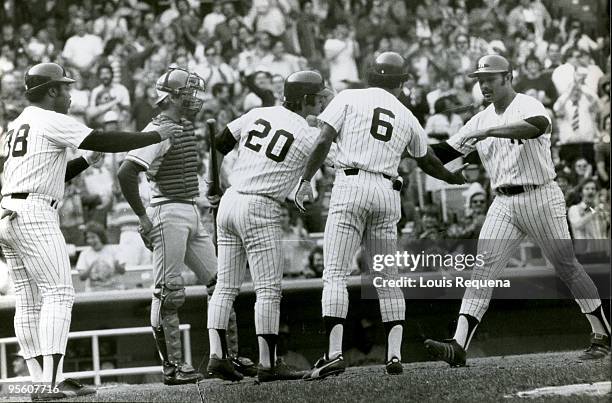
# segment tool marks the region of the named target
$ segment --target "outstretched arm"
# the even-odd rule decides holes
[[[469,133],[463,137],[462,144],[471,139],[481,140],[488,137],[492,137],[514,139],[531,139],[536,138],[545,133],[549,125],[549,121],[547,117],[542,115],[538,115],[519,121],[505,125],[498,126]]]
[[[338,135],[335,129],[327,123],[323,123],[321,131],[316,144],[306,164],[306,167],[301,179],[303,181],[309,182],[323,164],[331,148],[333,142]]]
[[[181,134],[183,129],[182,126],[167,122],[165,122],[156,127],[156,131],[144,132],[136,132],[102,131],[94,130],[82,141],[78,148],[86,150],[106,152],[122,152],[144,147],[149,145],[158,143],[168,138],[172,138]]]
[[[465,179],[462,173],[463,169],[453,172],[447,170],[430,147],[428,147],[427,153],[422,158],[415,158],[419,167],[427,174],[433,177],[444,181],[450,184],[465,184]]]

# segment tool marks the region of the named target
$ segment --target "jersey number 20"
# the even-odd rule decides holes
[[[394,113],[386,109],[377,106],[374,110],[370,132],[372,136],[376,139],[384,142],[388,142],[391,138],[393,130],[393,122],[395,117]],[[386,115],[388,120],[382,120],[381,115]]]
[[[270,159],[276,162],[283,162],[294,139],[294,135],[284,130],[280,129],[275,131],[273,136],[266,148],[265,155]],[[253,130],[249,131],[245,146],[246,147],[256,152],[260,151],[262,144],[254,142],[254,138],[263,138],[267,137],[271,130],[271,126],[269,122],[263,119],[259,119],[254,123],[263,127],[261,131]],[[275,148],[281,137],[285,139],[280,151],[276,154],[273,153]]]
[[[14,157],[20,157],[24,156],[27,152],[27,140],[30,128],[28,124],[23,124],[25,125],[20,126],[16,133],[11,150],[11,142],[14,134],[14,130],[10,130],[7,135],[8,135],[8,139],[7,143],[8,147],[8,155]]]

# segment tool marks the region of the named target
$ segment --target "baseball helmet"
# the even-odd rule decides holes
[[[66,76],[65,68],[55,63],[39,63],[28,69],[25,75],[25,84],[26,94],[30,93],[35,90],[54,83],[73,83],[76,81]]]
[[[374,81],[380,81],[382,78],[385,82],[398,85],[409,78],[410,74],[407,68],[405,59],[399,54],[395,52],[382,52],[375,60],[369,68],[368,73],[368,80],[371,84]]]
[[[306,95],[323,95],[325,92],[325,87],[323,78],[317,71],[299,71],[289,75],[286,79],[284,85],[284,100],[288,102],[293,102],[301,100]]]
[[[156,89],[158,97],[155,104],[159,103],[171,95],[179,96],[182,100],[182,105],[183,109],[193,112],[198,112],[201,108],[205,100],[206,82],[198,75],[181,68],[171,68],[160,77],[159,77],[156,83]]]
[[[481,57],[478,61],[477,70],[467,75],[472,78],[478,77],[478,75],[486,74],[503,73],[508,73],[512,71],[511,66],[507,59],[502,56],[495,54],[487,55]]]

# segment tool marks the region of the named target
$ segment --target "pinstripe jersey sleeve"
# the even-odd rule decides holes
[[[478,121],[482,112],[480,113],[471,118],[456,134],[450,137],[447,141],[448,144],[456,150],[464,155],[468,154],[476,149],[476,141],[471,140],[463,145],[461,145],[461,141],[464,137],[466,135],[478,129]]]
[[[130,151],[125,158],[136,163],[148,170],[156,159],[163,156],[170,146],[170,140],[165,140],[161,142]],[[141,132],[154,131],[156,126],[156,125],[149,123]]]
[[[319,120],[328,124],[335,129],[338,134],[342,128],[345,118],[347,105],[346,100],[346,93],[342,92],[334,97],[324,110],[318,117]]]
[[[49,119],[47,122],[48,126],[46,130],[42,132],[43,137],[47,139],[50,143],[59,147],[60,148],[78,148],[82,142],[93,130],[70,116],[49,111],[48,112]]]
[[[406,149],[410,155],[414,158],[420,158],[426,155],[427,151],[428,144],[427,140],[427,136],[424,130],[418,121],[414,116],[408,116],[412,119],[409,119],[410,125],[410,129],[412,133],[408,142]]]
[[[233,136],[236,140],[239,140],[243,129],[249,122],[249,120],[251,117],[250,110],[249,112],[228,123],[227,127],[230,131]]]

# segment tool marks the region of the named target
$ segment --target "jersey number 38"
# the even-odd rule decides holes
[[[7,134],[8,139],[7,142],[8,150],[7,155],[11,157],[22,157],[27,153],[27,149],[28,143],[27,141],[30,128],[26,123],[18,128],[15,135],[15,130],[10,130]]]

